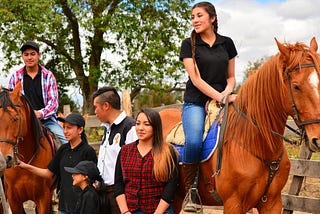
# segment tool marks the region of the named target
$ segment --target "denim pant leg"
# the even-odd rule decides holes
[[[46,127],[50,129],[57,137],[60,141],[62,145],[63,144],[68,143],[68,142],[65,137],[63,130],[63,128],[56,122],[52,119],[49,119],[42,123],[46,126]]]
[[[174,212],[173,205],[170,205],[168,209],[163,213],[165,214],[174,214]],[[139,209],[135,211],[131,214],[145,214]]]
[[[74,213],[62,211],[59,211],[59,214],[74,214]]]
[[[182,110],[182,122],[185,136],[185,140],[184,153],[183,162],[188,163],[194,163],[200,161],[200,157],[202,148],[205,120],[206,114],[204,105],[197,104],[193,103],[184,103]]]

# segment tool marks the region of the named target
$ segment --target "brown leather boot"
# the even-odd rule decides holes
[[[184,212],[198,212],[200,208],[201,209],[201,204],[200,206],[196,203],[194,198],[198,198],[200,201],[200,197],[197,190],[197,186],[193,187],[198,171],[199,163],[183,163],[183,167],[184,179],[186,194],[182,207]]]

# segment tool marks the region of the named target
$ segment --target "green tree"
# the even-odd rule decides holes
[[[244,79],[244,82],[249,77],[251,73],[253,73],[257,70],[258,70],[261,65],[268,59],[268,57],[264,57],[264,58],[257,59],[257,60],[253,62],[249,61],[247,65],[246,71]]]
[[[25,40],[30,39],[37,40],[43,47],[43,62],[53,62],[57,63],[49,68],[56,74],[61,71],[64,76],[59,83],[66,81],[66,85],[80,87],[84,102],[84,110],[89,110],[91,95],[97,88],[99,83],[115,86],[119,89],[130,89],[132,99],[143,89],[160,90],[164,88],[180,88],[183,83],[181,76],[182,66],[177,57],[181,40],[186,34],[189,25],[190,5],[192,1],[186,0],[92,0],[0,0],[0,24],[1,28],[0,35],[0,42],[4,45],[2,50],[5,55],[5,65],[4,70],[8,71],[11,67],[20,63],[19,52],[19,47]]]
[[[242,84],[238,85],[237,86],[235,89],[236,94],[237,93],[241,87],[243,83],[247,80],[249,76],[257,70],[258,70],[261,65],[269,58],[267,57],[262,57],[264,58],[257,59],[257,60],[253,62],[249,61],[247,65],[246,70],[244,74],[244,78],[243,79]]]

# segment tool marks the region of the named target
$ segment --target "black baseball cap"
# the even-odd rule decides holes
[[[62,122],[67,122],[71,124],[81,126],[79,127],[84,127],[85,125],[85,121],[82,115],[78,113],[73,113],[69,114],[66,118],[58,117],[57,119]]]
[[[22,53],[26,50],[28,49],[32,49],[38,52],[39,52],[39,46],[36,42],[29,40],[27,41],[22,45],[20,49]]]
[[[93,182],[97,180],[100,180],[100,175],[99,170],[94,162],[92,161],[84,160],[86,161],[81,161],[74,167],[64,167],[65,171],[66,171],[73,174],[83,174],[88,176],[91,182]]]

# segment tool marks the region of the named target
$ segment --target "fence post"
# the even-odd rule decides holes
[[[299,195],[299,193],[301,189],[304,178],[304,176],[302,176],[294,175],[292,179],[288,193],[290,195]],[[303,159],[310,160],[312,153],[307,146],[303,143],[300,150],[300,159]],[[285,209],[283,210],[283,214],[292,214],[293,212],[293,210],[289,210]]]
[[[69,113],[70,115],[71,110],[70,109],[70,105],[68,104],[69,105],[64,105],[63,108],[63,115],[66,117]]]

